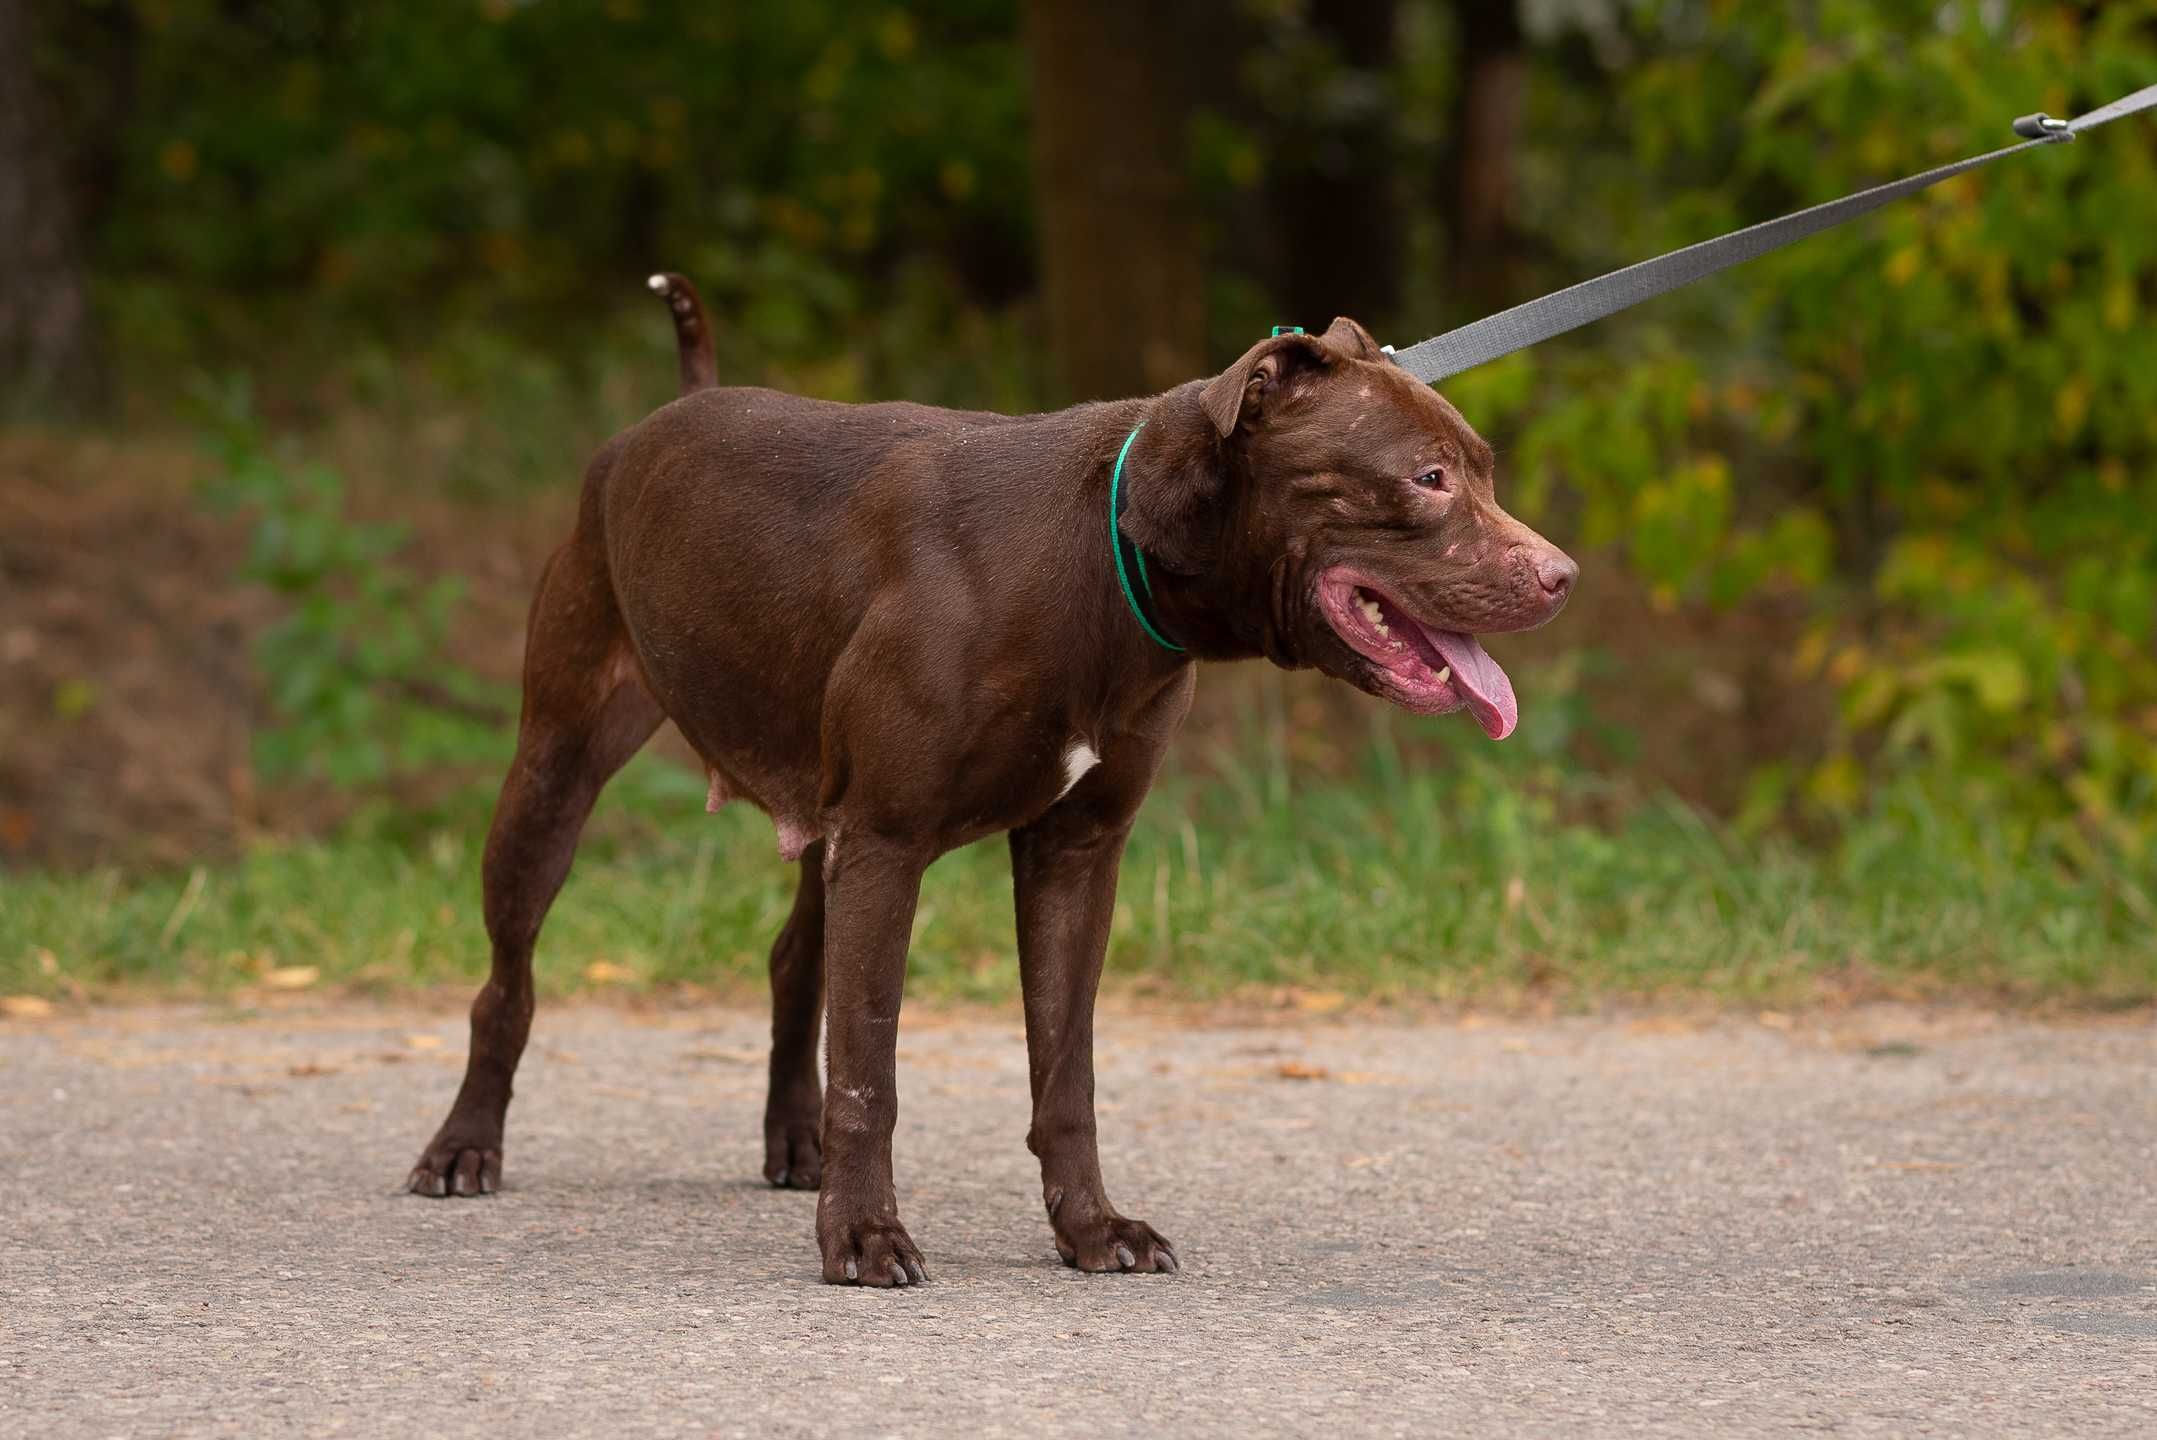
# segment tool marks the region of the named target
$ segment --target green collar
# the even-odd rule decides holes
[[[1119,523],[1126,507],[1127,498],[1122,490],[1121,479],[1127,454],[1145,422],[1141,421],[1128,435],[1118,455],[1113,472],[1109,497],[1109,516],[1113,555],[1120,588],[1129,608],[1149,638],[1170,652],[1184,653],[1184,647],[1166,638],[1147,611],[1152,594],[1143,551],[1123,534]],[[1138,589],[1134,588],[1130,577],[1134,569],[1138,579]]]

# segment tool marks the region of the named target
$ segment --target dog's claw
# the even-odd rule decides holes
[[[855,1284],[867,1287],[895,1288],[927,1283],[928,1274],[917,1248],[896,1220],[876,1218],[848,1223],[820,1223],[820,1247],[824,1253],[823,1278],[829,1283]]]
[[[1179,1267],[1168,1241],[1143,1222],[1111,1214],[1083,1225],[1072,1225],[1068,1234],[1061,1230],[1054,1236],[1057,1252],[1065,1264],[1088,1273],[1179,1273]]]
[[[409,1175],[405,1187],[409,1193],[434,1198],[454,1196],[469,1197],[494,1193],[499,1189],[502,1160],[498,1144],[473,1143],[461,1140],[444,1140],[438,1137],[427,1149]]]
[[[820,1115],[812,1110],[803,1117],[791,1120],[768,1116],[766,1124],[766,1157],[763,1173],[774,1188],[814,1191],[821,1187],[822,1163],[819,1131]]]

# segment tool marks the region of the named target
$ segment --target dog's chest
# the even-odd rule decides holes
[[[1062,754],[1062,786],[1057,795],[1058,800],[1069,793],[1087,773],[1100,763],[1100,756],[1091,745],[1082,739],[1073,738]]]

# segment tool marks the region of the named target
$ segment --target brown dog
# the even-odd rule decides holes
[[[533,1013],[532,946],[601,786],[669,718],[707,762],[713,806],[739,795],[771,815],[782,857],[800,862],[799,894],[770,957],[774,1012],[764,1174],[775,1185],[821,1190],[815,1226],[827,1282],[918,1284],[926,1271],[896,1212],[891,1152],[896,1026],[920,876],[946,850],[1009,831],[1033,1106],[1030,1132],[1057,1252],[1084,1270],[1175,1271],[1170,1243],[1109,1203],[1099,1168],[1093,1100],[1092,1021],[1124,839],[1194,692],[1194,661],[1265,657],[1286,668],[1311,666],[1422,714],[1466,708],[1493,738],[1516,722],[1511,683],[1472,636],[1539,626],[1563,606],[1577,567],[1493,500],[1491,450],[1445,400],[1395,367],[1354,321],[1259,342],[1220,375],[1149,397],[1018,418],[900,404],[840,405],[755,388],[714,388],[708,325],[686,281],[653,278],[675,309],[686,394],[606,443],[588,468],[576,527],[544,571],[530,614],[520,737],[484,853],[484,903],[493,967],[473,1006],[469,1069],[451,1111],[409,1178],[417,1194],[482,1194],[499,1184],[505,1112]],[[829,1015],[828,1092],[816,1073],[820,1009]]]

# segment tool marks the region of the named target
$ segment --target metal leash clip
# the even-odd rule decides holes
[[[2070,122],[2052,117],[2042,111],[2014,119],[2012,126],[2014,133],[2027,140],[2048,140],[2072,142],[2075,138]]]

